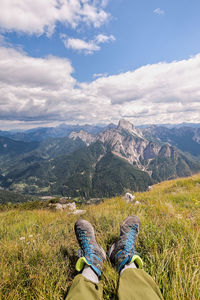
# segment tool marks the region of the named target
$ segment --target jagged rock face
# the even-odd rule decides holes
[[[69,136],[69,138],[76,140],[78,138],[79,138],[84,142],[85,142],[88,147],[92,142],[96,141],[95,140],[95,136],[86,132],[82,130],[81,131],[77,133],[78,132],[72,132]]]
[[[118,128],[119,130],[122,129],[126,130],[133,135],[135,135],[139,137],[144,138],[143,133],[142,135],[142,131],[134,127],[133,124],[132,124],[129,122],[123,119],[121,119],[118,124],[117,130]]]
[[[147,171],[143,164],[141,162],[143,159],[147,160],[155,158],[159,154],[160,148],[156,143],[150,142],[144,137],[141,130],[134,127],[131,123],[123,119],[119,121],[117,128],[109,129],[103,132],[96,136],[96,137],[83,131],[76,133],[75,132],[71,133],[69,137],[74,139],[79,138],[85,142],[88,145],[96,141],[100,141],[106,146],[108,150],[112,151],[112,153],[120,157],[126,159],[130,163],[136,165],[140,170]]]
[[[159,152],[159,156],[162,157],[166,157],[170,158],[171,156],[172,149],[170,148],[173,148],[168,145],[164,145],[160,150]]]
[[[146,160],[155,158],[158,154],[160,150],[160,148],[156,143],[150,142],[149,143],[145,149],[144,148],[143,154],[143,158]]]
[[[138,129],[137,129],[130,123],[124,120],[120,120],[120,121],[117,128],[103,132],[96,138],[99,140],[107,146],[114,154],[123,158],[127,160],[132,164],[135,163],[138,167],[142,169],[143,168],[141,165],[140,161],[140,157],[144,158],[143,157],[143,153],[149,142],[142,137],[142,132]]]
[[[110,150],[113,154],[126,160],[132,165],[143,171],[147,172],[151,176],[153,176],[153,171],[155,175],[157,165],[161,162],[157,162],[157,158],[161,158],[163,162],[164,161],[173,161],[172,165],[177,163],[180,158],[180,155],[175,148],[168,143],[168,135],[169,129],[162,127],[158,128],[153,126],[143,131],[143,132],[139,129],[134,127],[131,123],[123,119],[119,121],[118,126],[114,128],[108,129],[96,136],[93,136],[81,130],[79,133],[73,133],[69,136],[74,139],[79,137],[81,139],[88,145],[94,142],[98,141],[102,142],[105,148],[105,154]],[[151,139],[151,135],[148,136],[148,132],[149,133],[155,132],[154,131],[166,137],[166,143],[164,145],[157,140],[153,141]],[[186,128],[179,133],[180,135],[185,131],[189,132]],[[197,140],[199,135],[196,135]],[[152,168],[154,165],[154,171]]]

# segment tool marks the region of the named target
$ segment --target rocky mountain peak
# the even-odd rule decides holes
[[[142,131],[137,128],[131,123],[128,121],[124,119],[120,119],[118,124],[117,129],[119,130],[123,129],[134,135],[136,135],[144,139],[144,137],[142,133]]]
[[[128,121],[124,119],[120,119],[117,127],[118,129],[122,128],[129,131],[132,131],[134,127],[133,124]]]

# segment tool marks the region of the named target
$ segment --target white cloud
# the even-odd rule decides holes
[[[87,41],[80,39],[74,38],[70,38],[63,34],[61,34],[61,37],[66,48],[75,50],[81,52],[79,53],[92,54],[96,51],[98,51],[102,48],[98,44],[107,43],[115,40],[115,37],[112,35],[109,36],[102,34],[97,35],[94,39],[87,42]]]
[[[115,41],[115,37],[112,35],[108,36],[104,34],[100,34],[96,36],[95,40],[97,44],[110,42],[111,41]]]
[[[58,122],[77,123],[99,123],[116,122],[119,118],[124,117],[136,124],[153,123],[163,123],[200,122],[200,54],[185,60],[168,63],[160,63],[152,65],[147,65],[135,70],[113,76],[105,76],[97,78],[90,83],[80,83],[75,80],[73,76],[73,68],[70,61],[66,59],[61,59],[56,57],[34,58],[28,56],[24,53],[10,48],[0,47],[0,118],[5,126],[9,120],[10,124],[37,124],[41,123],[54,124]]]
[[[23,52],[20,52],[14,49],[10,48],[0,47],[0,80],[1,84],[8,85],[12,85],[13,88],[20,86],[21,87],[30,88],[34,88],[38,89],[40,86],[44,89],[62,89],[68,87],[72,87],[75,81],[71,75],[73,69],[69,60],[65,59],[61,59],[56,57],[50,56],[44,59],[40,58],[34,58],[26,56]]]
[[[94,75],[93,73],[93,78],[105,77],[108,76],[108,73],[95,73]]]
[[[109,14],[103,9],[102,5],[97,2],[90,0],[21,0],[1,0],[0,27],[2,31],[17,31],[29,34],[36,34],[40,35],[44,33],[51,35],[56,27],[56,23],[60,22],[75,29],[81,22],[95,27],[99,27],[108,20]]]
[[[164,10],[160,8],[156,8],[153,12],[158,15],[162,15],[166,13],[165,12]]]
[[[91,83],[83,83],[79,86],[99,101],[110,101],[110,113],[108,110],[108,115],[114,112],[113,117],[117,113],[118,117],[127,117],[136,124],[149,123],[163,123],[172,122],[174,123],[186,121],[191,122],[200,122],[200,93],[199,89],[200,81],[200,54],[185,60],[168,63],[161,63],[145,66],[133,71],[113,76],[99,78]]]
[[[95,51],[99,51],[100,49],[100,47],[93,41],[86,42],[86,41],[80,39],[70,38],[66,38],[68,39],[64,40],[64,44],[66,48],[76,50],[82,52],[84,52],[86,54],[91,54]]]

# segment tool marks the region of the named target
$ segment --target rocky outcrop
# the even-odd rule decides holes
[[[160,148],[157,144],[153,142],[149,142],[149,143],[145,149],[144,148],[143,154],[143,158],[146,160],[155,158],[158,154],[160,150]]]
[[[173,149],[169,144],[167,144],[162,147],[161,148],[159,152],[159,156],[161,157],[170,158],[172,153]]]
[[[77,215],[85,214],[86,212],[86,210],[81,210],[76,208],[76,205],[74,201],[73,203],[63,204],[59,203],[55,203],[55,204],[50,203],[49,206],[53,206],[56,210],[61,211],[65,210],[66,209],[70,210],[69,211],[68,214],[72,214]]]
[[[130,193],[126,193],[125,195],[125,199],[127,203],[132,202],[135,198],[135,196]]]

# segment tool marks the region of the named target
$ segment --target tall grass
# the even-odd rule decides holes
[[[119,226],[123,219],[129,215],[136,214],[141,220],[142,225],[137,245],[137,249],[144,261],[144,268],[155,280],[159,286],[165,299],[200,299],[200,276],[199,272],[200,266],[200,232],[199,228],[200,222],[200,174],[190,178],[164,182],[155,186],[150,192],[136,194],[136,200],[141,203],[138,205],[125,203],[122,196],[107,200],[98,205],[85,206],[86,213],[83,217],[94,225],[97,241],[107,250],[119,234]],[[58,212],[50,210],[44,207],[40,209],[23,209],[23,204],[20,209],[16,208],[0,213],[0,299],[63,299],[76,273],[75,269],[76,255],[78,245],[75,238],[73,225],[79,216],[69,215],[67,211]],[[104,267],[103,283],[104,287],[104,299],[111,299],[116,292],[118,275],[107,261]]]

